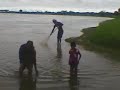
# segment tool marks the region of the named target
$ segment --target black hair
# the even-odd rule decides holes
[[[28,40],[27,43],[28,45],[32,45],[33,47],[33,41]]]
[[[76,47],[76,43],[75,42],[71,42],[70,46],[71,44],[71,47]]]

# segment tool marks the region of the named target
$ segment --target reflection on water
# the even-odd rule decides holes
[[[57,43],[57,58],[61,58],[62,56],[62,54],[61,43]]]
[[[36,79],[38,78],[34,77],[36,78],[30,77],[21,77],[19,81],[19,85],[20,83],[19,87],[20,85],[19,90],[36,90]]]
[[[57,81],[61,81],[62,79],[63,74],[62,71],[62,62],[61,57],[62,59],[62,53],[61,44],[59,43],[57,43],[57,54],[56,52],[57,56],[55,56],[55,60],[54,58],[53,63],[51,63],[52,65],[51,69],[52,67],[51,74],[52,72],[52,77]]]
[[[74,73],[70,73],[70,77],[69,84],[70,90],[79,90],[79,81],[77,77],[77,73],[72,74]]]

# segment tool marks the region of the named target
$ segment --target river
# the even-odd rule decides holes
[[[68,54],[70,47],[69,43],[63,41],[67,38],[82,35],[82,32],[79,32],[84,28],[97,26],[100,22],[110,19],[110,18],[97,17],[79,16],[72,16],[50,15],[45,15],[23,14],[0,14],[0,90],[57,90],[110,90],[120,90],[120,84],[119,86],[120,78],[120,63],[114,60],[112,60],[100,54],[93,51],[90,51],[86,50],[81,46],[76,46],[79,48],[82,55],[79,66],[78,67],[78,75],[76,76],[70,76],[69,71],[68,58],[69,60],[69,54]],[[20,45],[25,43],[28,41],[26,40],[31,40],[35,43],[34,44],[37,54],[37,65],[39,73],[38,77],[34,77],[30,79],[26,78],[22,78],[22,79],[18,77],[18,72],[19,64],[18,53]],[[49,39],[47,42],[47,38],[50,33],[53,27],[52,19],[56,19],[64,23],[64,34],[62,40],[61,46],[57,46],[57,39],[56,37],[57,33],[57,29],[55,32]]]

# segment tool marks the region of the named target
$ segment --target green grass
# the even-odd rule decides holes
[[[90,50],[99,52],[103,54],[105,54],[109,56],[113,56],[111,57],[116,58],[119,60],[120,60],[120,54],[119,56],[120,52],[120,17],[116,17],[115,19],[110,20],[100,23],[98,27],[93,27],[84,29],[81,31],[85,33],[82,36],[73,38],[66,39],[67,42],[71,42],[74,41],[78,44],[80,44],[84,46],[85,48]]]
[[[100,24],[92,34],[88,35],[88,38],[86,39],[89,39],[91,43],[101,46],[108,48],[112,48],[117,49],[119,48],[120,50],[120,18],[117,18],[112,20],[106,21]]]

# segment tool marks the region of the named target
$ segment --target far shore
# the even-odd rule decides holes
[[[113,17],[114,15],[114,13],[106,12],[75,12],[71,11],[71,12],[66,11],[54,12],[44,11],[46,12],[31,12],[17,11],[7,11],[3,12],[0,12],[0,14],[28,14],[41,15],[58,15],[71,16],[87,16],[100,17]]]

